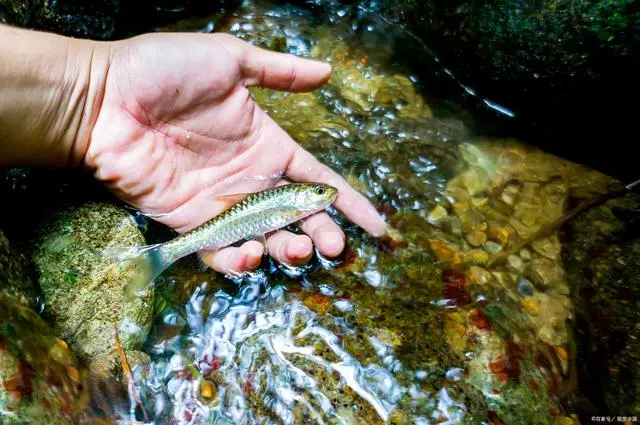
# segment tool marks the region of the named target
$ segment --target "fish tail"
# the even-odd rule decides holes
[[[138,246],[121,248],[117,247],[107,249],[102,253],[105,257],[117,263],[126,263],[133,264],[137,269],[135,275],[126,288],[127,295],[131,296],[153,283],[157,277],[173,263],[176,259],[165,248],[165,244],[151,244],[153,245]]]

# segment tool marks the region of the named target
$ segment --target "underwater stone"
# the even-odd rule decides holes
[[[87,385],[86,375],[64,341],[54,336],[51,328],[37,313],[10,297],[0,294],[0,424],[44,424],[53,425],[91,423],[85,415],[87,404],[83,402],[83,390]]]
[[[522,271],[523,267],[523,263],[521,258],[519,256],[515,255],[510,255],[507,259],[508,264],[517,271]]]
[[[494,254],[494,255],[502,251],[503,247],[495,242],[489,241],[484,244],[484,250],[490,254]]]
[[[532,242],[531,245],[534,251],[543,256],[552,260],[558,260],[561,250],[561,244],[557,234],[549,237],[538,239]]]
[[[124,289],[136,271],[132,266],[111,263],[101,255],[105,248],[140,245],[146,243],[133,219],[125,210],[105,202],[91,202],[79,206],[55,211],[50,221],[43,224],[37,231],[36,243],[32,256],[38,272],[38,277],[46,305],[44,314],[50,319],[59,335],[67,341],[78,355],[85,359],[92,359],[110,352],[115,348],[115,327],[118,327],[124,350],[134,350],[141,346],[151,326],[153,292],[149,291],[131,299],[125,298]]]
[[[539,258],[535,258],[531,263],[534,283],[541,288],[547,288],[560,282],[563,280],[563,271],[556,263],[543,257]]]
[[[28,308],[37,309],[37,303],[35,286],[32,277],[28,272],[29,270],[26,259],[23,255],[16,252],[12,247],[9,241],[4,234],[0,230],[0,293],[9,297],[14,300],[18,301]]]
[[[447,210],[441,205],[437,205],[429,214],[427,219],[430,224],[436,225],[439,223],[448,216]]]
[[[532,284],[525,278],[521,276],[518,276],[516,283],[517,288],[520,295],[529,297],[534,295],[534,289]]]
[[[487,241],[487,237],[485,233],[480,231],[475,231],[466,235],[466,239],[469,243],[470,244],[475,247],[478,247],[482,245]]]

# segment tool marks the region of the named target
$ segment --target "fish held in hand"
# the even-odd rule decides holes
[[[230,207],[198,227],[169,241],[158,244],[125,248],[116,248],[105,251],[104,255],[118,262],[131,262],[139,266],[141,271],[127,289],[129,295],[143,289],[172,264],[182,257],[204,250],[217,250],[242,240],[261,236],[287,226],[308,216],[323,210],[334,202],[338,193],[337,189],[326,184],[308,183],[295,183],[274,187],[257,193],[227,195],[217,198],[218,200],[235,201]]]

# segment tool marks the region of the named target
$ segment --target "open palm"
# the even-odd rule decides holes
[[[228,34],[152,34],[117,42],[108,54],[110,65],[104,88],[104,94],[84,162],[122,199],[179,232],[188,231],[220,212],[223,206],[215,196],[236,193],[253,192],[282,183],[284,178],[294,181],[312,181],[330,184],[340,189],[335,206],[351,220],[375,236],[383,234],[386,226],[371,204],[346,183],[344,179],[321,163],[289,137],[252,99],[246,87],[254,85],[295,92],[316,89],[329,78],[330,68],[324,64],[257,48]],[[301,225],[306,235],[297,235],[281,230],[268,237],[268,251],[279,261],[291,264],[305,263],[312,256],[314,242],[322,255],[337,256],[344,247],[344,234],[326,213],[318,213],[306,219]],[[244,271],[257,267],[263,252],[262,244],[251,240],[240,247],[231,247],[207,254],[206,262],[219,272]]]

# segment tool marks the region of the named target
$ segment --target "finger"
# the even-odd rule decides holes
[[[293,265],[301,265],[307,263],[311,258],[313,254],[313,245],[311,239],[306,235],[299,235],[286,231],[282,230],[275,233],[267,239],[268,250],[271,256],[277,261],[284,264]]]
[[[387,225],[371,203],[362,195],[349,185],[345,179],[325,165],[318,161],[312,154],[300,147],[295,153],[286,171],[287,176],[295,181],[325,183],[333,186],[339,190],[334,206],[344,214],[350,220],[375,237],[385,235]]]
[[[256,241],[249,241],[238,247],[229,247],[221,249],[217,251],[203,251],[202,258],[205,263],[214,270],[220,273],[224,273],[237,274],[256,269],[259,265],[263,255],[264,249],[261,243]]]
[[[311,237],[314,244],[322,255],[329,257],[337,257],[343,251],[345,244],[345,235],[337,224],[325,213],[319,213],[311,216],[306,219],[301,223],[301,227],[304,232]]]
[[[289,54],[270,51],[251,45],[236,37],[220,34],[224,39],[225,47],[236,57],[243,73],[246,86],[253,86],[257,85],[278,90],[296,92],[313,90],[323,85],[329,79],[331,72],[331,65],[321,62],[302,58]]]

